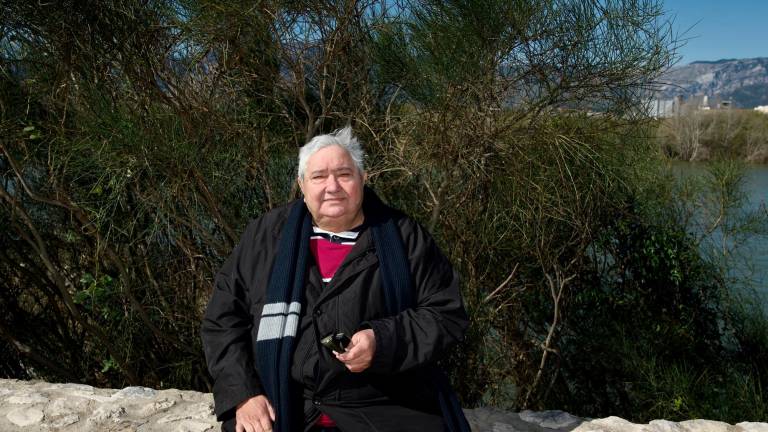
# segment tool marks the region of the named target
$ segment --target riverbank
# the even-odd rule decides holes
[[[690,109],[671,117],[660,120],[657,135],[661,149],[671,158],[684,161],[740,160],[748,163],[761,164],[768,164],[768,115],[754,110],[731,109],[719,110],[694,110]]]
[[[217,431],[220,427],[213,414],[212,394],[171,389],[160,391],[143,387],[129,387],[122,389],[101,389],[79,384],[56,384],[39,381],[27,381],[0,379],[0,430],[8,432],[25,431],[61,431],[65,432],[126,431],[152,432],[156,431],[199,432]],[[768,423],[743,422],[735,425],[710,420],[690,420],[677,423],[664,420],[654,420],[647,424],[635,424],[617,417],[598,419],[583,419],[562,411],[553,411],[512,413],[489,408],[465,409],[472,431],[508,432],[574,431],[579,432],[597,431],[678,432],[768,432]]]

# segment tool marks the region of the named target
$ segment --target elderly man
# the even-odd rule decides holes
[[[240,241],[215,278],[215,288],[207,308],[201,330],[208,367],[214,379],[215,410],[223,429],[239,432],[321,430],[362,431],[461,431],[469,430],[456,398],[434,363],[462,337],[468,323],[459,292],[457,276],[428,233],[413,220],[382,203],[365,185],[364,154],[350,127],[314,138],[299,151],[298,182],[304,197],[265,214],[250,223]]]

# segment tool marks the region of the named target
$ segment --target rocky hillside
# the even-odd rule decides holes
[[[663,80],[666,84],[658,95],[658,99],[671,99],[677,96],[682,96],[685,101],[692,96],[705,95],[709,97],[710,104],[714,104],[718,101],[731,101],[734,107],[750,109],[760,105],[768,105],[768,58],[754,58],[752,59],[729,59],[710,62],[701,61],[682,66],[675,67],[666,74]]]

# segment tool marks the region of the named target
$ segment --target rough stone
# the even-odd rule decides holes
[[[616,432],[647,432],[648,430],[646,426],[632,423],[620,417],[611,416],[606,418],[593,420],[588,422],[584,422],[574,429],[573,432],[586,432],[593,431]]]
[[[157,421],[158,424],[164,424],[182,421],[187,420],[191,420],[194,418],[192,413],[183,413],[181,414],[166,415],[160,418]]]
[[[126,414],[125,408],[121,406],[109,405],[105,405],[97,408],[93,413],[88,419],[88,423],[102,423],[110,421],[116,423],[120,421],[122,417]]]
[[[100,403],[110,402],[114,400],[111,397],[98,395],[91,392],[76,390],[67,393],[70,395],[70,396],[93,401]]]
[[[754,422],[744,422],[734,425],[739,429],[744,432],[768,432],[768,423]]]
[[[170,400],[164,397],[163,399],[153,402],[140,408],[137,412],[138,415],[142,417],[149,417],[166,410],[174,406],[176,402],[174,400]]]
[[[91,403],[91,401],[79,398],[72,398],[69,397],[63,398],[56,399],[46,405],[45,412],[47,417],[52,417],[69,414],[73,412],[84,412],[88,411],[88,408]]]
[[[31,393],[31,394],[12,396],[7,398],[6,401],[7,403],[16,404],[37,404],[46,403],[50,400],[48,398],[39,393]]]
[[[52,420],[47,425],[52,428],[62,428],[76,423],[80,421],[80,416],[76,414],[73,413],[65,415],[56,418]]]
[[[45,390],[46,391],[74,390],[81,393],[93,394],[95,390],[93,386],[83,384],[69,383],[63,384],[58,384],[51,386],[46,387]]]
[[[100,426],[100,429],[93,429],[96,430],[108,432],[135,432],[141,429],[143,422],[138,422],[126,420],[122,420],[114,424],[107,426]]]
[[[131,398],[152,398],[156,396],[158,392],[153,389],[145,387],[127,387],[123,389],[118,391],[112,395],[112,399]]]
[[[649,429],[654,432],[686,432],[685,428],[677,423],[666,420],[654,420],[649,423]]]
[[[529,423],[533,423],[545,428],[556,429],[561,429],[575,426],[581,423],[583,420],[564,411],[554,410],[536,412],[525,410],[519,414],[519,418]]]
[[[531,430],[531,427],[538,428],[538,426],[534,426],[520,419],[518,414],[489,407],[475,409],[465,409],[464,413],[473,430],[478,431],[527,431]]]
[[[213,400],[210,394],[172,389],[160,391],[143,387],[130,387],[123,389],[102,389],[76,384],[57,384],[0,379],[0,432],[48,431],[53,432],[128,432],[216,432],[220,427],[213,413]],[[550,431],[571,432],[768,432],[768,423],[743,422],[736,425],[706,420],[691,420],[678,423],[665,420],[655,420],[646,425],[632,423],[616,416],[599,419],[582,419],[562,411],[524,411],[519,414],[488,407],[464,410],[473,432],[546,432]]]
[[[521,430],[517,429],[513,426],[509,424],[497,422],[493,424],[491,431],[494,432],[521,432]]]
[[[39,423],[44,419],[44,414],[42,410],[35,408],[31,408],[21,407],[13,410],[6,415],[6,418],[13,424],[17,426],[24,427],[31,426]]]
[[[686,431],[697,432],[735,432],[736,428],[726,423],[717,421],[698,419],[690,420],[680,422],[680,425],[684,427]]]
[[[185,420],[178,424],[174,430],[177,432],[204,432],[213,430],[214,426],[210,425],[210,424],[197,421]]]

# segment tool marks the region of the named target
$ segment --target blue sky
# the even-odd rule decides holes
[[[674,17],[674,27],[683,38],[687,40],[687,44],[679,49],[682,58],[679,64],[685,64],[699,60],[716,60],[726,58],[741,58],[768,57],[768,0],[664,0],[664,7],[668,14]]]

